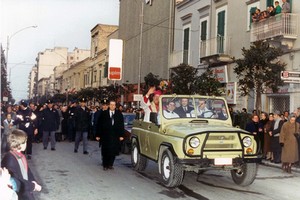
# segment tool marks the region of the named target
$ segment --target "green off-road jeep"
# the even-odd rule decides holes
[[[259,142],[255,140],[254,136],[248,132],[232,126],[232,122],[228,110],[227,104],[224,98],[195,95],[190,96],[184,95],[161,95],[159,105],[159,113],[151,113],[149,123],[142,120],[135,120],[133,124],[131,139],[131,157],[133,168],[138,171],[142,171],[146,168],[148,159],[150,159],[158,163],[159,171],[161,175],[163,184],[168,187],[177,187],[182,183],[185,171],[192,171],[199,173],[212,169],[216,170],[230,170],[233,181],[239,185],[245,186],[249,185],[254,181],[257,171],[257,163],[261,161],[261,154]]]

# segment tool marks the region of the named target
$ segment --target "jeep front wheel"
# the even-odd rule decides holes
[[[147,165],[148,159],[140,154],[137,144],[137,142],[135,141],[132,142],[131,157],[131,161],[133,168],[137,171],[141,171],[145,170],[145,169]]]
[[[257,164],[255,163],[243,163],[239,169],[237,169],[231,170],[231,175],[234,182],[238,185],[244,186],[248,186],[248,185],[252,184],[256,177],[257,169]]]
[[[182,165],[176,163],[174,157],[171,152],[168,149],[163,152],[160,165],[161,169],[161,173],[162,179],[163,184],[167,187],[176,187],[180,185],[182,183],[184,175]]]

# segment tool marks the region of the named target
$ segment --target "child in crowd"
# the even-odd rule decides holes
[[[42,188],[35,180],[28,165],[26,157],[21,152],[26,150],[27,135],[25,132],[19,129],[15,129],[8,137],[8,144],[10,147],[10,152],[6,153],[2,161],[2,167],[5,167],[16,181],[20,183],[20,189],[18,193],[19,199],[26,200],[34,200],[33,191],[41,191]]]
[[[1,145],[1,149],[2,155],[8,151],[9,151],[9,148],[7,144],[7,140],[8,136],[16,127],[17,126],[13,125],[14,120],[12,118],[11,114],[8,114],[7,113],[6,118],[3,122],[4,131],[2,133],[1,138],[2,142]]]

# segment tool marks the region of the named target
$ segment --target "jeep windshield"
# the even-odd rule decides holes
[[[195,118],[206,119],[210,118],[222,120],[227,120],[229,114],[224,100],[216,98],[216,99],[212,98],[182,97],[162,97],[162,113],[163,117],[167,119],[190,118]]]

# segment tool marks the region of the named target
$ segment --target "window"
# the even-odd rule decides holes
[[[200,21],[200,52],[199,50],[200,54],[200,58],[201,57],[207,56],[208,52],[208,49],[209,45],[207,41],[208,37],[208,18],[210,17],[204,17],[206,18],[201,18]]]
[[[217,53],[224,53],[224,42],[225,36],[224,38],[225,34],[225,10],[218,12],[217,17]]]
[[[189,58],[189,48],[190,32],[190,27],[186,27],[188,28],[184,28],[183,35],[183,63],[188,64]]]
[[[256,10],[256,9],[260,7],[260,3],[259,1],[252,4],[249,4],[247,8],[248,13],[247,14],[247,30],[248,32],[251,28],[252,20],[252,12],[253,14]]]
[[[267,0],[266,3],[267,8],[268,7],[272,5],[274,5],[274,0]]]

